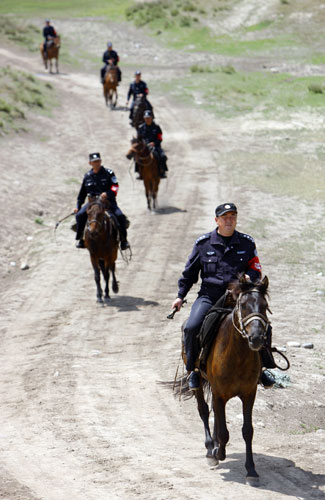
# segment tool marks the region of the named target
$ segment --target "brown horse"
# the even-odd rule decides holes
[[[105,280],[105,294],[104,298],[106,303],[110,299],[109,292],[109,273],[111,270],[113,281],[112,289],[114,293],[118,293],[118,283],[115,274],[115,262],[117,258],[118,250],[118,231],[115,223],[111,216],[107,212],[108,206],[98,198],[90,198],[87,210],[88,219],[85,234],[85,247],[89,250],[91,262],[94,270],[94,275],[97,288],[97,302],[103,303],[102,297],[103,293],[100,283],[100,269]]]
[[[146,96],[143,94],[138,94],[135,99],[135,101],[133,111],[132,125],[137,131],[139,127],[139,126],[144,123],[144,119],[143,116],[144,112],[148,107],[147,101],[146,100]]]
[[[48,69],[48,60],[49,62],[49,70],[51,74],[52,72],[52,59],[55,59],[56,69],[56,73],[59,73],[58,63],[60,44],[60,36],[56,36],[47,41],[47,52],[45,53],[43,44],[40,45],[40,49],[42,58],[44,63],[45,69]]]
[[[229,438],[229,434],[226,423],[225,407],[228,400],[237,396],[241,399],[243,410],[243,423],[242,432],[246,445],[246,459],[245,466],[247,471],[246,482],[254,486],[258,485],[259,477],[255,469],[252,451],[253,428],[252,423],[252,412],[261,370],[261,363],[259,351],[264,343],[269,322],[266,315],[268,304],[266,299],[268,284],[268,279],[265,275],[264,280],[254,283],[243,278],[229,286],[236,305],[232,312],[227,315],[221,324],[207,359],[206,373],[201,372],[202,382],[199,390],[195,391],[199,414],[204,424],[205,436],[205,445],[207,449],[207,458],[215,465],[226,458],[225,448]],[[214,430],[212,438],[209,426],[209,408],[204,396],[204,388],[211,394],[214,413]],[[189,391],[188,386],[182,386],[184,378],[178,384],[179,392],[185,393]]]
[[[109,101],[110,107],[112,109],[116,106],[118,97],[117,88],[118,82],[117,69],[115,65],[110,65],[107,69],[105,75],[103,89],[105,101],[107,106]]]
[[[158,161],[147,145],[144,140],[133,138],[131,141],[131,147],[126,156],[129,159],[133,158],[138,165],[140,174],[144,183],[148,209],[151,210],[151,204],[154,210],[156,209],[156,203],[160,179]]]

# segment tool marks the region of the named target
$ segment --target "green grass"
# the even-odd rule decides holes
[[[106,17],[110,20],[117,20],[124,17],[126,8],[133,4],[132,0],[69,0],[70,1],[62,0],[1,0],[0,5],[0,14],[5,14],[9,13],[16,14],[20,16],[34,16],[45,18],[56,16],[54,18],[79,17],[97,17],[102,16]]]
[[[5,38],[12,42],[25,47],[30,51],[34,51],[39,50],[39,45],[41,38],[41,32],[40,28],[29,22],[12,18],[8,16],[3,16],[5,17],[0,18],[0,35],[1,39]]]
[[[0,101],[0,130],[1,134],[13,131],[27,130],[24,124],[31,112],[47,112],[55,102],[55,97],[53,88],[50,83],[44,83],[31,74],[22,71],[18,71],[7,66],[0,69],[0,84],[2,91],[2,95]]]
[[[195,65],[190,68],[191,73],[195,73],[195,78],[190,75],[185,79],[160,84],[165,90],[171,92],[178,97],[194,104],[198,100],[204,108],[215,113],[219,116],[232,117],[258,110],[266,118],[273,118],[276,111],[278,117],[282,113],[292,112],[296,109],[314,109],[325,112],[325,79],[319,76],[301,77],[294,77],[288,74],[264,72],[248,72],[236,71],[231,65],[212,68],[213,67]]]

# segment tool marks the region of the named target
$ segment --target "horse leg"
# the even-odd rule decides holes
[[[207,450],[206,456],[210,465],[217,465],[218,463],[213,453],[214,445],[211,435],[210,431],[209,422],[209,409],[208,405],[205,400],[202,386],[200,386],[199,390],[195,391],[195,395],[197,402],[197,406],[200,417],[204,425],[205,437],[205,446]]]
[[[229,439],[229,434],[226,423],[225,404],[224,400],[213,395],[214,422],[214,432],[213,437],[215,445],[214,452],[217,459],[221,461],[225,460],[226,456],[225,448],[227,443]]]
[[[118,293],[119,289],[118,283],[116,279],[115,270],[115,263],[113,263],[110,267],[111,272],[112,274],[112,278],[113,282],[112,287],[114,293]]]
[[[247,396],[242,398],[243,412],[243,421],[242,434],[246,444],[246,458],[245,467],[247,471],[246,480],[247,483],[253,486],[257,486],[259,483],[259,477],[255,469],[255,465],[253,459],[252,446],[253,432],[252,417],[252,413],[256,392],[256,388],[255,391]]]
[[[105,260],[100,260],[99,263],[105,282],[105,293],[104,298],[105,302],[109,301],[110,298],[109,293],[109,270],[107,262],[103,261]]]
[[[59,71],[58,62],[58,58],[56,58],[56,72],[58,75]]]
[[[102,289],[100,283],[100,271],[97,259],[92,259],[92,263],[94,271],[94,276],[96,284],[97,290],[97,302],[102,303],[103,303],[102,296]]]

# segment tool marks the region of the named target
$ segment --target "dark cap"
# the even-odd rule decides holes
[[[222,204],[216,207],[215,212],[216,217],[222,216],[223,215],[228,212],[233,212],[237,213],[237,208],[234,203],[224,203],[226,204]]]
[[[135,75],[141,75],[141,71],[140,70],[136,70],[135,73]]]
[[[107,47],[112,47],[112,42],[107,42]]]
[[[143,117],[145,117],[143,118],[153,117],[153,114],[151,110],[145,110],[144,113]]]
[[[93,153],[89,154],[89,160],[90,162],[95,161],[97,161],[101,159],[100,153],[96,152],[98,153]]]

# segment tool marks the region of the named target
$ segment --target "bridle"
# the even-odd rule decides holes
[[[263,329],[263,337],[265,341],[267,337],[267,332],[270,322],[267,317],[263,314],[258,312],[254,312],[249,314],[243,318],[242,316],[241,303],[241,299],[244,294],[256,292],[261,294],[261,291],[257,288],[253,288],[251,289],[240,293],[237,299],[236,305],[232,313],[232,323],[235,329],[243,338],[248,339],[249,335],[246,329],[247,325],[253,321],[256,320],[262,323]],[[237,326],[235,322],[237,317],[239,328]],[[271,312],[268,306],[267,309]]]

